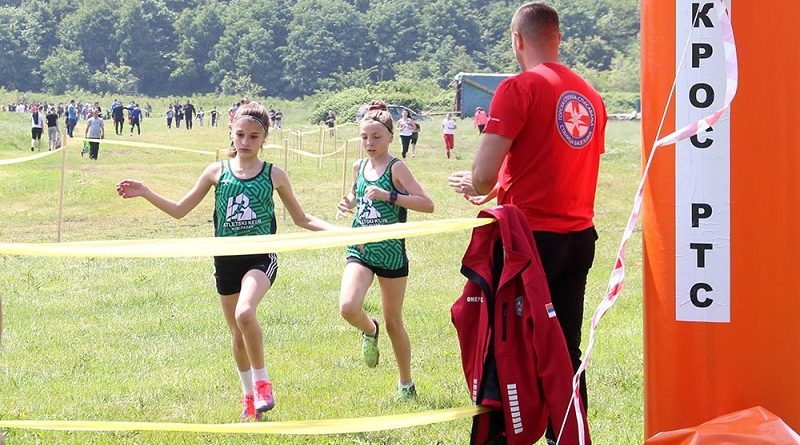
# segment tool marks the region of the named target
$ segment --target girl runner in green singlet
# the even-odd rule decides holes
[[[376,367],[379,357],[378,342],[379,326],[377,319],[368,317],[363,308],[366,293],[376,274],[380,285],[382,310],[386,329],[390,339],[399,370],[398,396],[402,401],[415,397],[416,391],[411,374],[411,359],[410,342],[403,322],[402,309],[408,274],[408,260],[406,256],[404,240],[388,240],[348,247],[347,262],[342,278],[339,303],[342,317],[362,332],[362,358],[368,367]],[[374,101],[360,123],[360,136],[368,157],[353,164],[354,182],[353,190],[338,203],[339,212],[349,212],[355,208],[353,227],[380,225],[405,222],[406,209],[429,213],[433,212],[434,204],[425,190],[417,182],[405,163],[389,155],[388,150],[393,138],[393,119],[382,101]]]
[[[194,187],[177,202],[162,197],[139,182],[126,179],[116,184],[118,194],[124,198],[142,197],[172,217],[181,218],[195,208],[211,189],[215,187],[215,209],[214,214],[215,236],[237,236],[271,234],[276,232],[272,191],[276,191],[296,225],[311,230],[331,229],[335,227],[304,212],[294,195],[288,176],[283,170],[257,158],[270,124],[266,109],[258,103],[252,102],[238,108],[232,119],[232,160],[211,163],[201,175]],[[277,258],[273,252],[255,255],[225,256],[214,258],[216,285],[225,318],[232,336],[232,347],[243,390],[243,418],[255,419],[274,407],[275,401],[265,363],[263,334],[257,319],[257,306],[273,283],[277,273]]]

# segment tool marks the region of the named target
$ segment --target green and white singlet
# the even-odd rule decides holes
[[[407,211],[404,207],[384,201],[364,198],[366,188],[371,185],[389,191],[396,190],[393,183],[391,173],[392,167],[399,159],[393,158],[389,163],[385,171],[377,180],[371,181],[363,177],[367,159],[361,161],[355,187],[356,204],[354,221],[351,227],[360,227],[393,224],[400,222],[406,222]],[[348,246],[347,257],[354,257],[374,267],[389,270],[395,270],[404,267],[407,263],[404,239],[393,239],[372,243],[363,244],[363,252],[355,245]]]
[[[222,163],[222,171],[215,192],[214,224],[216,237],[259,235],[272,234],[276,233],[276,225],[273,196],[274,189],[271,177],[272,164],[265,162],[259,174],[250,179],[242,179],[235,176],[230,168],[229,161],[225,160]]]

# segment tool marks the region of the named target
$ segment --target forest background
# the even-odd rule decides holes
[[[98,93],[180,97],[207,94],[264,96],[282,99],[313,98],[334,109],[373,98],[376,93],[420,111],[453,107],[452,80],[458,72],[512,73],[518,70],[510,49],[509,22],[520,1],[488,0],[141,0],[122,2],[115,0],[84,0],[16,1],[0,0],[0,88],[8,92],[40,92],[81,99]],[[639,92],[639,2],[635,0],[552,0],[560,13],[564,39],[561,52],[562,61],[588,78],[602,92],[610,112],[628,112],[637,107]]]

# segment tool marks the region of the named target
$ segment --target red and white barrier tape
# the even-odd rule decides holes
[[[733,29],[727,7],[723,0],[715,0],[715,11],[718,19],[720,35],[724,48],[726,76],[726,91],[724,104],[720,109],[697,121],[693,122],[654,142],[634,199],[634,204],[621,240],[616,259],[605,294],[592,316],[588,342],[580,365],[573,378],[572,409],[579,420],[582,408],[578,398],[581,374],[588,368],[596,337],[596,331],[601,319],[616,302],[624,285],[625,275],[625,255],[627,244],[632,236],[640,215],[644,186],[657,148],[684,140],[706,130],[719,120],[734,99],[738,85],[738,64]],[[566,413],[562,422],[561,431],[570,413]],[[664,117],[672,97],[672,91],[664,111]],[[585,443],[585,438],[581,438],[581,444]],[[660,126],[657,135],[662,131]],[[675,87],[673,82],[673,93]]]

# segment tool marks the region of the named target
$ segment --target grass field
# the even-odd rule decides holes
[[[214,290],[211,258],[156,259],[51,258],[0,256],[0,294],[4,303],[5,333],[0,353],[0,419],[105,420],[206,423],[238,422],[240,389],[229,348],[229,337]],[[458,267],[470,233],[462,232],[407,240],[412,267],[404,312],[412,343],[412,367],[420,398],[415,403],[401,404],[394,401],[397,372],[387,338],[381,343],[382,357],[379,367],[367,370],[360,361],[359,334],[337,315],[338,283],[344,263],[343,249],[281,253],[278,280],[258,310],[265,334],[267,360],[278,403],[269,420],[302,420],[369,416],[465,406],[470,402],[460,366],[458,346],[448,309],[465,284]],[[64,241],[211,236],[213,198],[209,197],[184,219],[175,221],[142,200],[121,200],[113,185],[122,178],[137,178],[168,197],[177,198],[189,189],[212,156],[162,150],[101,145],[98,162],[80,156],[78,143],[68,145],[63,234]],[[588,373],[591,429],[596,444],[642,443],[642,342],[640,241],[635,238],[628,254],[628,277],[622,300],[604,319]],[[471,421],[463,420],[411,429],[335,436],[267,436],[172,433],[81,433],[7,430],[7,444],[196,444],[288,443],[293,444],[467,444]],[[640,130],[637,122],[610,122],[598,191],[596,223],[601,236],[587,291],[587,320],[604,292],[639,177]],[[56,240],[61,157],[57,155],[35,161],[0,167],[0,242],[51,242]],[[418,181],[430,192],[437,206],[434,215],[410,214],[410,220],[475,216],[478,209],[447,189],[446,178],[452,171],[470,168],[478,138],[469,121],[459,122],[455,160],[446,161],[437,121],[423,122],[417,158],[407,160]],[[288,170],[297,196],[307,212],[333,222],[342,184],[342,157],[328,158],[319,169],[318,160],[289,156]],[[125,139],[209,150],[228,146],[226,127],[167,130],[161,119],[144,120],[142,136],[121,136]],[[28,114],[0,113],[0,159],[30,155]],[[379,296],[374,288],[367,296],[366,311],[379,315]],[[300,107],[288,113],[288,127],[299,127],[306,118]],[[283,167],[283,153],[269,148],[262,157]],[[279,233],[299,231],[278,212]],[[316,151],[317,136],[309,135],[306,150]],[[117,138],[107,120],[106,138]],[[354,125],[341,130],[354,137]],[[392,149],[399,154],[399,140]]]

